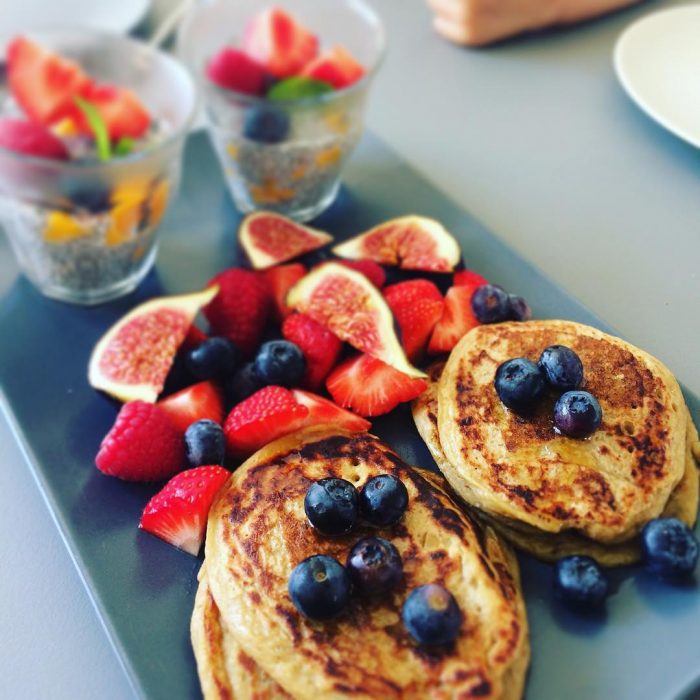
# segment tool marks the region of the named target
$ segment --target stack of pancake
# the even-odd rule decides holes
[[[699,437],[674,376],[661,362],[630,344],[588,326],[566,321],[532,321],[481,326],[469,332],[453,350],[447,361],[430,367],[431,385],[412,406],[417,428],[447,481],[478,517],[520,548],[548,561],[575,553],[593,556],[600,564],[611,566],[632,563],[640,559],[639,532],[648,520],[661,516],[675,516],[692,526],[698,509],[698,475],[693,455]],[[544,347],[556,344],[568,346],[578,354],[584,365],[584,388],[597,398],[603,410],[602,426],[587,439],[575,439],[556,434],[553,424],[555,393],[540,402],[531,415],[521,416],[507,409],[500,401],[494,387],[495,370],[504,360],[524,356],[536,362]]]
[[[205,559],[192,620],[192,637],[204,698],[300,698],[314,700],[321,698],[521,698],[529,656],[528,634],[516,560],[507,545],[487,526],[478,525],[453,501],[441,476],[409,467],[385,445],[369,434],[339,434],[326,429],[294,434],[265,447],[234,473],[210,511]],[[331,622],[315,623],[304,619],[291,603],[287,591],[289,574],[300,561],[314,554],[327,554],[344,563],[351,545],[367,535],[378,535],[393,542],[403,558],[404,580],[395,592],[376,600],[354,599],[346,613]],[[377,531],[361,526],[347,536],[331,538],[320,536],[305,518],[303,500],[311,482],[334,475],[361,486],[368,478],[388,472],[400,478],[409,492],[409,506],[399,524]],[[430,582],[442,583],[455,596],[464,618],[458,639],[447,647],[420,647],[409,637],[400,620],[401,607],[411,589]]]

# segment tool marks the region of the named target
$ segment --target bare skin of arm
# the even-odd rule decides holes
[[[588,19],[604,13],[636,4],[640,0],[427,0],[435,15],[434,24],[436,30],[447,39],[456,43],[474,46],[482,46],[524,32],[552,26],[569,24]]]

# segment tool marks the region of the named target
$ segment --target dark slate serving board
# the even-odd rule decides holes
[[[93,344],[112,323],[135,304],[154,295],[178,293],[202,287],[214,273],[240,262],[234,238],[239,216],[229,198],[212,151],[204,134],[195,134],[188,142],[182,191],[164,223],[157,266],[135,293],[120,301],[95,308],[74,307],[42,298],[24,279],[16,276],[6,241],[0,241],[0,386],[13,427],[119,657],[140,696],[173,700],[200,696],[189,638],[189,620],[200,562],[136,529],[140,513],[154,487],[126,484],[99,474],[92,464],[100,441],[115,419],[116,405],[87,386],[86,367]],[[568,612],[551,601],[551,569],[523,555],[521,563],[531,629],[533,659],[526,696],[533,699],[670,698],[693,686],[700,673],[700,596],[694,585],[679,587],[660,585],[635,569],[613,573],[615,592],[604,618],[584,618]],[[342,238],[393,216],[413,212],[436,217],[460,239],[468,265],[530,300],[536,316],[574,319],[609,330],[604,323],[493,236],[374,137],[367,134],[349,167],[340,198],[315,224]],[[405,409],[375,422],[375,430],[410,462],[426,466],[433,464]],[[700,423],[700,402],[686,392],[694,417]]]

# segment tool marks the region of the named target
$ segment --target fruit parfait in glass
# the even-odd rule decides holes
[[[97,32],[55,30],[14,37],[6,43],[6,79],[0,90],[0,223],[7,234],[23,273],[44,295],[79,304],[96,304],[126,294],[137,286],[156,260],[156,230],[178,186],[184,139],[196,110],[196,90],[187,70],[174,59],[136,40]]]
[[[338,192],[342,168],[359,140],[363,127],[364,108],[369,87],[384,52],[384,30],[375,12],[361,0],[337,0],[329,3],[316,0],[288,0],[273,8],[258,0],[220,0],[196,7],[184,21],[179,34],[179,52],[201,82],[210,135],[237,208],[245,213],[258,209],[274,211],[301,221],[312,219],[330,205]]]

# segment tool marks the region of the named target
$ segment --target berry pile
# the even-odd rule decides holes
[[[403,563],[397,548],[389,540],[376,536],[361,538],[351,547],[344,566],[334,558],[324,555],[313,555],[300,562],[291,573],[288,583],[289,596],[299,612],[310,620],[321,621],[334,619],[347,610],[354,592],[364,599],[384,595],[397,588],[403,578]],[[351,482],[333,476],[314,482],[307,491],[304,501],[304,509],[310,524],[321,534],[329,537],[349,534],[359,522],[378,528],[395,526],[404,515],[409,503],[408,491],[401,480],[389,473],[369,478],[359,493]],[[458,635],[462,620],[461,612],[453,596],[439,584],[429,584],[412,590],[402,608],[402,619],[406,628],[417,643],[425,645],[443,645],[452,642]]]

